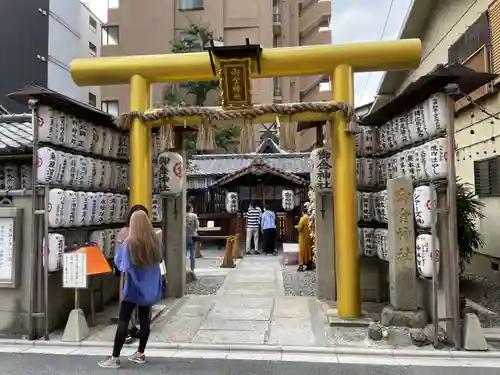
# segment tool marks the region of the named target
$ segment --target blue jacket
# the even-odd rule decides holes
[[[147,267],[138,267],[132,264],[130,260],[130,253],[128,245],[122,244],[116,249],[114,260],[116,266],[120,272],[128,273],[127,275],[122,293],[122,300],[135,303],[141,306],[151,306],[162,299],[162,278],[159,264]]]

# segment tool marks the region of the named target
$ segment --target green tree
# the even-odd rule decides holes
[[[165,88],[164,93],[164,105],[183,106],[187,105],[204,106],[210,93],[218,89],[219,84],[218,80],[210,80],[206,81],[188,81],[175,85],[170,85]],[[180,37],[172,42],[171,49],[172,53],[183,53],[198,52],[204,49],[209,45],[211,41],[222,41],[222,38],[214,36],[213,32],[208,25],[200,25],[192,24],[182,32]],[[217,129],[215,135],[215,141],[218,148],[228,151],[231,144],[232,140],[239,136],[240,132],[239,126],[238,127],[225,128]],[[188,160],[196,151],[196,134],[190,133],[185,137],[185,145],[186,153]],[[218,97],[216,94],[212,97]]]

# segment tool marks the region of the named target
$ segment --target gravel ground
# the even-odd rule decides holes
[[[316,271],[297,272],[297,265],[282,265],[282,273],[285,292],[286,296],[316,296]]]
[[[460,291],[465,297],[494,312],[499,314],[496,318],[491,319],[482,314],[478,314],[483,327],[500,327],[500,284],[500,279],[494,279],[470,274],[466,274],[460,284]]]
[[[194,281],[190,283],[185,286],[185,294],[198,295],[215,295],[219,289],[223,284],[226,277],[225,275],[219,275],[215,276],[200,276]]]

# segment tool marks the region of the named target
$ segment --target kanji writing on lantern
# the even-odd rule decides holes
[[[397,256],[398,260],[411,261],[413,260],[413,255],[411,250],[409,246],[405,246],[398,249]]]

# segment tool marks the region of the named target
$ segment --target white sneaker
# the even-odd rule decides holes
[[[142,364],[146,362],[146,358],[144,353],[141,353],[137,351],[136,352],[129,356],[128,359],[130,361],[135,363]]]
[[[108,359],[103,360],[98,363],[99,367],[109,369],[117,369],[121,367],[120,360],[121,359],[117,358],[110,356],[112,357],[106,358]]]

